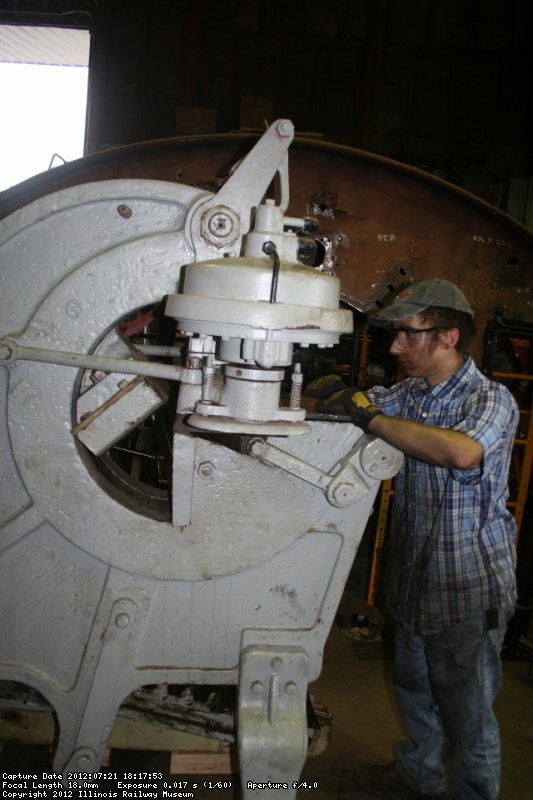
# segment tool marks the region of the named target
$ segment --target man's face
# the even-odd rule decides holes
[[[392,329],[393,341],[390,348],[391,354],[397,356],[400,365],[405,374],[410,377],[418,377],[425,378],[429,383],[433,383],[439,376],[442,368],[440,335],[429,322],[425,322],[422,314],[416,314],[394,323]]]

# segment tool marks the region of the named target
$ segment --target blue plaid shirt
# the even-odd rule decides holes
[[[484,458],[479,466],[468,470],[457,470],[431,465],[417,459],[406,457],[404,465],[395,479],[391,526],[390,551],[388,557],[387,604],[392,614],[407,630],[420,635],[430,635],[469,618],[480,611],[514,605],[516,598],[515,570],[516,562],[514,518],[507,508],[509,463],[518,419],[517,405],[510,392],[502,385],[488,379],[476,367],[471,358],[467,358],[463,366],[444,382],[430,388],[424,379],[410,378],[390,388],[375,387],[368,391],[369,398],[386,414],[420,423],[463,432],[481,445]]]

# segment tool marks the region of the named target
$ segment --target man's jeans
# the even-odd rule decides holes
[[[421,637],[407,632],[398,624],[395,635],[394,687],[396,699],[409,740],[396,745],[395,756],[398,772],[414,790],[422,794],[438,795],[446,791],[447,781],[444,761],[452,779],[453,800],[497,800],[500,782],[500,739],[498,725],[492,707],[501,685],[501,667],[500,654],[507,623],[514,608],[481,614],[435,635]]]

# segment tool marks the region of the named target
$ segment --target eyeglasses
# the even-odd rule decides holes
[[[409,341],[414,341],[417,335],[425,333],[448,330],[445,326],[433,326],[431,327],[422,328],[402,327],[395,327],[389,330],[393,338],[394,339],[401,335]]]

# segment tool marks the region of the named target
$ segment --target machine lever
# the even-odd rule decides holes
[[[24,360],[70,367],[112,372],[177,381],[181,380],[183,376],[183,371],[182,367],[167,364],[124,358],[86,354],[64,351],[32,347],[18,344],[14,339],[2,339],[0,343],[0,366],[10,366],[18,360]]]
[[[281,193],[279,207],[283,213],[287,210],[289,199],[288,176],[288,150],[294,136],[294,126],[290,120],[280,119],[273,123],[252,149],[239,164],[217,194],[208,198],[202,197],[190,209],[185,227],[187,238],[195,253],[195,261],[239,252],[242,237],[249,232],[254,210],[260,205],[274,176],[279,174]]]

